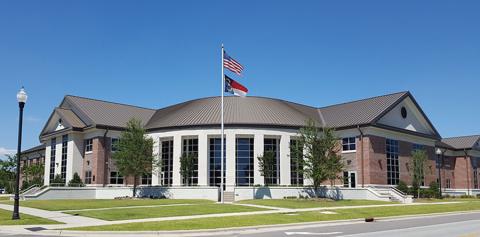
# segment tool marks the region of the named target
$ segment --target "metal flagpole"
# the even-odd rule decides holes
[[[225,88],[224,71],[224,47],[222,42],[221,51],[222,58],[221,71],[221,86],[222,84],[221,93],[221,183],[220,190],[221,188],[220,195],[221,202],[223,205],[224,201],[224,144],[224,93]]]

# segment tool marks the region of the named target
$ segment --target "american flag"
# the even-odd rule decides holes
[[[224,51],[224,57],[223,61],[224,67],[235,73],[239,75],[241,75],[242,70],[244,69],[243,66],[234,59],[232,58]]]

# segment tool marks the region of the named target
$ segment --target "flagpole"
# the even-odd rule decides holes
[[[225,88],[224,71],[224,47],[222,42],[221,51],[221,56],[222,54],[221,63],[221,87],[222,85],[221,92],[221,174],[220,197],[222,205],[224,202],[224,144],[224,93]]]

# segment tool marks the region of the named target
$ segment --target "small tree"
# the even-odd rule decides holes
[[[314,121],[309,119],[306,123],[305,127],[301,128],[299,134],[299,145],[294,147],[294,154],[303,160],[304,168],[303,172],[307,178],[312,179],[315,192],[320,187],[321,183],[329,179],[333,185],[333,180],[338,179],[338,175],[343,169],[343,163],[341,160],[341,156],[338,155],[338,139],[334,134],[334,130],[329,128],[324,128],[321,135]]]
[[[137,179],[143,175],[149,174],[151,172],[158,166],[158,160],[153,153],[153,148],[154,142],[152,138],[146,136],[145,130],[143,128],[140,121],[136,119],[132,119],[127,122],[127,126],[126,130],[122,132],[119,140],[116,146],[117,150],[112,157],[120,173],[126,176],[133,176],[134,180],[133,189],[133,197],[136,197]]]
[[[300,142],[296,140],[292,140],[290,144],[290,150],[291,150],[290,154],[290,158],[292,171],[296,173],[297,174],[295,178],[296,180],[296,184],[300,184],[300,182],[299,178],[304,176],[303,175],[304,171],[303,166],[304,168],[303,150],[303,146]]]
[[[264,152],[263,156],[258,156],[259,168],[259,170],[262,176],[264,176],[265,181],[265,185],[268,186],[271,184],[275,184],[273,182],[273,178],[277,171],[275,170],[276,158],[275,153],[269,150]]]
[[[75,172],[72,179],[69,181],[68,186],[71,187],[84,187],[85,185],[81,179],[77,172]]]
[[[427,158],[427,154],[425,150],[416,150],[412,152],[412,166],[413,174],[412,185],[417,193],[417,198],[421,197],[420,196],[420,186],[422,185],[424,178],[425,169]]]
[[[0,159],[0,187],[4,187],[6,192],[9,193],[13,193],[15,188],[16,160],[16,156],[8,155],[6,155],[7,159],[3,160]]]
[[[192,185],[192,178],[195,171],[195,166],[198,162],[198,158],[196,153],[183,153],[181,157],[180,158],[180,173],[182,177],[184,185],[188,186]]]

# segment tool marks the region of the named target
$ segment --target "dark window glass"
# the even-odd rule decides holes
[[[173,168],[173,140],[166,140],[161,142],[161,149],[162,169],[161,167],[162,173],[162,185],[165,186],[172,186]]]
[[[399,156],[398,152],[399,148],[399,144],[397,140],[387,139],[386,142],[386,146],[387,168],[387,184],[392,185],[398,185],[399,179]]]
[[[49,174],[50,184],[54,179],[55,174],[55,170],[56,148],[56,138],[52,138],[51,140],[51,144],[50,161],[50,165],[49,170],[50,170]]]
[[[254,151],[254,138],[236,138],[236,186],[252,186],[254,183],[253,169]]]
[[[209,185],[212,186],[220,186],[221,182],[221,138],[210,138],[209,141]],[[224,183],[225,185],[226,165],[226,158],[225,160],[226,154],[226,149],[225,138],[224,141],[224,161],[223,165],[224,167],[223,171]]]
[[[118,143],[119,139],[117,138],[112,138],[111,141],[111,151],[114,152],[118,150]]]
[[[86,171],[85,174],[85,179],[84,177],[85,183],[86,184],[91,184],[92,182],[92,171]]]
[[[61,167],[61,177],[63,180],[63,182],[66,182],[66,174],[67,164],[68,146],[68,135],[63,135],[62,138],[62,148]]]
[[[85,152],[92,152],[93,150],[93,139],[89,139],[85,140]]]
[[[355,151],[356,149],[356,139],[357,138],[353,137],[342,138],[342,150],[345,151]]]
[[[150,174],[146,174],[148,175],[143,175],[141,178],[141,184],[144,185],[151,185],[152,183],[152,175]]]
[[[291,163],[290,161],[291,181],[291,185],[299,186],[303,186],[303,172],[302,174],[303,168],[302,160],[303,158],[302,154],[303,152],[303,147],[299,147],[300,145],[298,141],[296,140],[291,140],[290,143],[290,157]],[[298,155],[296,152],[294,151],[298,151]]]
[[[264,151],[272,151],[275,157],[275,161],[272,168],[274,171],[271,176],[267,177],[264,177],[265,183],[265,184],[270,185],[278,185],[279,183],[280,172],[279,151],[279,139],[271,138],[265,138],[264,141]]]
[[[124,178],[120,173],[116,171],[112,171],[111,173],[110,171],[110,184],[123,184],[124,180]]]
[[[196,157],[196,161],[194,163],[194,169],[192,174],[191,175],[190,180],[186,180],[182,177],[182,184],[187,185],[192,185],[194,186],[198,184],[198,139],[196,138],[190,138],[186,139],[183,139],[183,145],[182,154],[190,154],[195,156]]]

